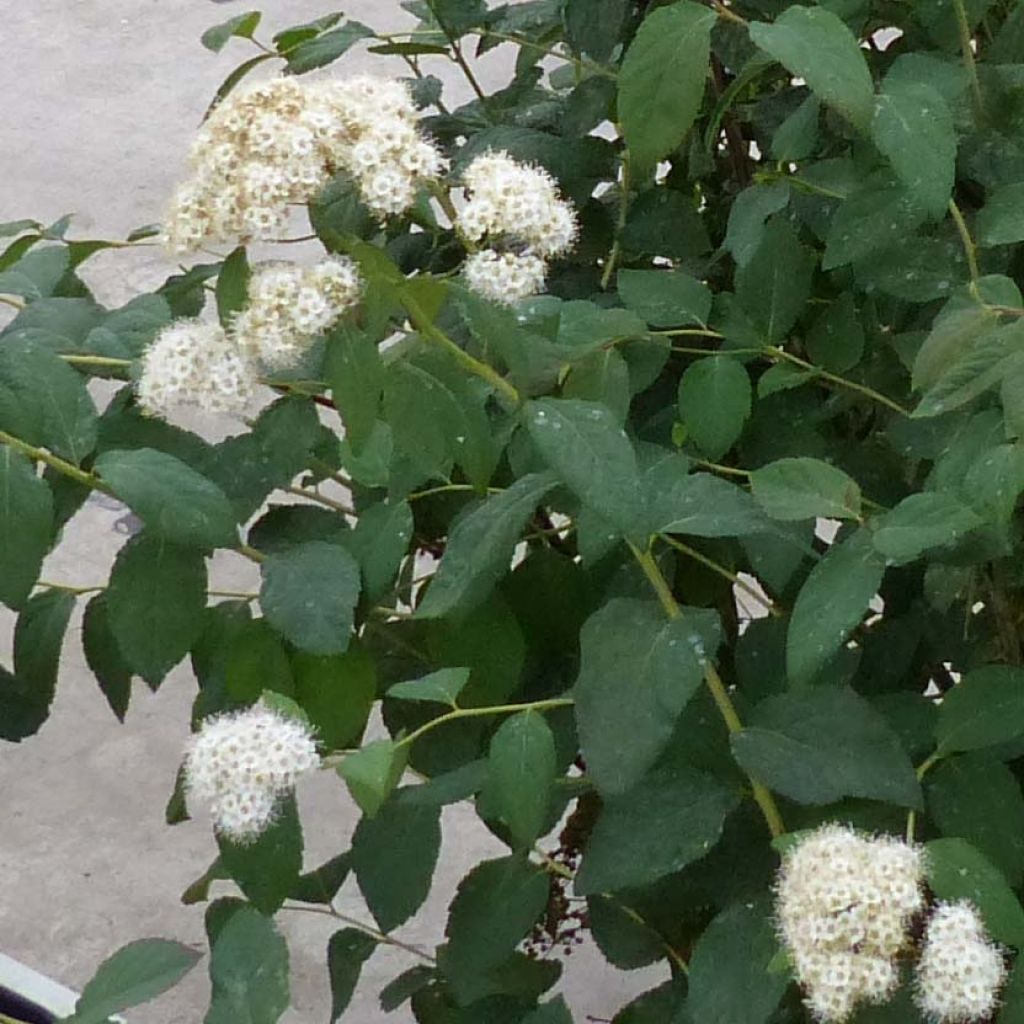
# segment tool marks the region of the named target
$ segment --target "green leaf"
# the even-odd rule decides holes
[[[399,975],[391,981],[380,991],[379,1000],[381,1008],[385,1013],[391,1013],[428,985],[435,977],[435,972],[433,968],[424,964],[418,964]]]
[[[557,335],[557,343],[579,355],[589,354],[612,340],[645,335],[645,322],[636,313],[626,309],[602,307],[588,301],[576,300],[562,304],[560,311]]]
[[[945,695],[940,708],[935,733],[939,753],[943,755],[982,749],[1012,740],[1024,733],[1024,670],[1011,666],[991,665],[968,672],[956,686]]]
[[[321,541],[313,541],[299,544],[283,552],[269,555],[261,565],[263,581],[260,593],[260,604],[268,621],[299,649],[312,654],[343,654],[351,641],[354,611],[360,592],[360,572],[358,564],[349,552],[337,545]]]
[[[362,39],[374,37],[374,32],[366,26],[356,21],[348,21],[344,25],[300,42],[286,51],[287,73],[295,75],[303,74],[334,62],[347,52],[353,45]]]
[[[788,974],[770,971],[769,967],[779,948],[770,907],[763,902],[745,902],[733,904],[718,914],[698,940],[691,957],[687,1006],[693,1020],[706,1024],[767,1024],[789,984]]]
[[[366,596],[369,601],[377,600],[392,591],[397,573],[408,552],[413,534],[413,515],[410,505],[404,501],[394,502],[386,500],[361,510],[355,528],[347,539],[346,547],[360,563]]]
[[[630,368],[622,354],[613,347],[591,353],[583,359],[575,362],[562,388],[563,397],[599,403],[610,409],[620,423],[624,423],[627,418],[634,388],[630,375]]]
[[[558,483],[553,472],[525,475],[504,492],[490,497],[455,522],[438,569],[416,613],[420,618],[436,618],[473,607],[485,600],[495,586],[510,570],[512,555],[524,529],[542,500]]]
[[[658,769],[645,776],[628,791],[607,798],[585,849],[583,861],[576,878],[576,893],[584,896],[644,886],[672,873],[705,856],[718,841],[726,818],[740,803],[740,794],[711,776],[682,765],[672,764]],[[665,807],[673,807],[672,815],[665,815]]]
[[[417,679],[395,684],[388,689],[387,695],[392,698],[409,701],[442,703],[455,707],[458,696],[470,679],[470,668],[444,668]]]
[[[343,15],[340,12],[323,16],[304,23],[292,26],[281,31],[274,35],[272,40],[278,52],[282,54],[293,48],[300,43],[313,38],[336,25]]]
[[[236,37],[252,39],[253,35],[260,23],[261,15],[260,11],[250,11],[236,16],[205,31],[200,38],[204,47],[216,53],[221,51],[231,37]]]
[[[120,551],[114,564],[107,592],[107,608],[109,625],[126,664],[151,685],[156,685],[184,656],[202,631],[207,597],[207,580],[204,560],[200,552],[175,545],[161,538],[143,532],[130,540]]]
[[[991,311],[974,302],[965,307],[959,306],[953,307],[952,303],[935,320],[931,330],[916,354],[913,364],[913,387],[919,390],[928,389],[937,384],[952,363],[961,358],[974,344],[977,340],[998,324],[998,317]]]
[[[753,496],[770,517],[784,521],[794,521],[819,517],[845,519],[859,519],[861,514],[861,493],[858,484],[841,470],[821,460],[808,458],[789,458],[775,461],[752,473],[750,479]]]
[[[1016,888],[1024,874],[1024,797],[1014,773],[988,753],[972,753],[940,763],[929,775],[926,788],[929,815],[943,836],[964,838],[995,864]]]
[[[472,979],[497,966],[509,957],[543,911],[548,899],[549,883],[546,873],[520,855],[481,862],[461,881],[450,909],[445,931],[448,942],[445,970],[460,979]]]
[[[216,298],[218,314],[222,326],[229,329],[236,315],[248,304],[248,290],[251,274],[245,246],[241,245],[234,249],[224,261],[217,278],[216,289]]]
[[[870,602],[877,592],[885,572],[885,559],[874,549],[871,533],[861,530],[851,536],[835,543],[811,571],[799,592],[792,612],[787,641],[787,672],[792,683],[801,684],[811,681],[834,655],[866,613]]]
[[[226,694],[231,700],[246,704],[256,703],[265,692],[291,696],[295,689],[287,651],[279,635],[269,625],[264,618],[242,623],[226,643],[224,677]]]
[[[382,932],[390,932],[410,919],[424,903],[430,890],[441,843],[440,806],[406,804],[397,799],[386,803],[376,816],[362,818],[352,838],[351,864],[366,903]]]
[[[883,717],[851,689],[823,687],[775,696],[762,701],[748,718],[748,726],[731,738],[733,753],[745,770],[775,791],[797,802],[816,805],[831,803],[844,797],[875,799],[917,809],[922,808],[921,793],[912,764],[896,736]]]
[[[813,154],[818,142],[821,105],[817,96],[811,94],[803,102],[776,130],[772,138],[771,153],[776,160],[788,162],[804,160]]]
[[[815,94],[846,117],[865,135],[869,132],[874,111],[875,93],[870,72],[857,38],[837,15],[821,7],[794,7],[787,8],[772,24],[756,22],[749,24],[751,40],[795,75],[804,79]]]
[[[365,815],[371,818],[377,814],[400,781],[408,756],[408,748],[389,739],[375,740],[346,756],[337,770],[346,783],[353,798]]]
[[[763,340],[768,343],[778,342],[786,336],[800,317],[810,293],[814,264],[813,254],[801,244],[794,229],[786,219],[775,218],[767,224],[760,244],[747,263],[738,268],[735,279],[737,299],[763,333]]]
[[[668,620],[655,602],[617,598],[610,600],[587,620],[580,634],[581,664],[574,690],[577,727],[590,778],[603,794],[621,794],[638,784],[670,740],[679,714],[704,679],[704,662],[715,653],[719,641],[717,616],[706,610],[688,609],[680,619]],[[631,738],[627,745],[622,742],[623,735]]]
[[[711,459],[718,459],[736,443],[751,412],[752,390],[749,377],[744,366],[735,359],[727,356],[712,356],[696,360],[688,367],[679,383],[678,400],[680,415],[690,438]]]
[[[290,898],[302,902],[322,904],[331,904],[350,872],[350,855],[347,851],[332,858],[313,870],[299,876],[290,894]]]
[[[940,218],[946,215],[955,177],[957,138],[952,115],[942,95],[929,85],[887,81],[877,101],[871,132],[874,143],[887,158],[907,191],[933,218]]]
[[[631,970],[646,966],[662,958],[665,954],[663,942],[658,934],[635,917],[636,912],[622,904],[620,900],[598,895],[593,895],[587,898],[587,910],[591,933],[595,942],[608,962],[621,970]]]
[[[30,443],[42,445],[59,455],[79,464],[95,447],[97,435],[97,417],[96,408],[81,376],[53,352],[20,339],[5,339],[0,348],[0,428]]]
[[[54,504],[52,492],[46,482],[38,476],[32,463],[8,446],[0,448],[0,600],[10,608],[17,609],[25,604],[39,576],[43,560],[50,547],[53,532]]]
[[[523,1019],[523,1024],[573,1024],[573,1018],[563,996],[558,996],[542,1005]]]
[[[629,11],[629,0],[566,0],[563,16],[567,41],[576,53],[587,54],[597,61],[606,61],[620,41]]]
[[[106,593],[99,593],[90,600],[84,614],[82,628],[82,641],[86,662],[96,678],[109,706],[119,721],[123,722],[128,708],[131,692],[132,672],[122,657],[109,624]]]
[[[332,397],[345,425],[346,437],[354,453],[359,454],[363,449],[377,420],[384,385],[384,367],[376,344],[369,334],[351,325],[342,325],[335,329],[329,337],[325,359],[324,372],[331,389]]]
[[[988,197],[985,205],[978,214],[975,227],[978,244],[987,247],[1015,244],[1024,241],[1024,182],[1006,185],[993,191]]]
[[[212,942],[210,973],[213,988],[211,1004],[204,1024],[276,1024],[290,1003],[289,983],[289,959],[287,946],[271,920],[252,907],[244,905],[235,908]]]
[[[786,208],[790,200],[790,187],[786,181],[753,184],[737,195],[730,208],[726,236],[723,244],[733,255],[737,265],[742,266],[749,262],[760,246],[763,239],[767,220],[774,214]]]
[[[489,751],[487,793],[489,797],[488,805],[507,825],[516,846],[530,849],[541,834],[548,815],[557,768],[556,748],[554,736],[543,715],[535,711],[525,711],[509,718],[500,726],[491,739]]]
[[[882,186],[871,180],[843,201],[827,226],[826,249],[821,268],[827,270],[865,259],[912,233],[927,217],[925,212],[902,187],[894,185],[891,179],[886,179]]]
[[[142,939],[124,946],[102,963],[84,989],[76,1004],[75,1012],[65,1020],[69,1024],[104,1024],[109,1016],[152,999],[176,985],[197,963],[201,955],[189,947],[177,942],[163,939]]]
[[[377,940],[362,931],[352,928],[346,928],[334,933],[329,940],[327,958],[332,998],[330,1020],[332,1024],[341,1018],[351,1001],[364,964],[377,948]]]
[[[838,297],[819,318],[815,320],[808,333],[805,341],[809,357],[813,363],[833,373],[844,373],[858,364],[863,356],[865,345],[865,333],[859,319],[853,295],[847,292]]]
[[[584,504],[590,506],[622,532],[632,536],[639,512],[638,471],[633,446],[609,409],[596,403],[544,398],[526,404],[526,423],[529,434],[544,459]]]
[[[932,549],[953,546],[966,534],[983,525],[983,520],[975,511],[948,492],[922,492],[908,496],[893,509],[877,520],[872,538],[875,548],[892,564],[900,565],[912,561]]]
[[[217,835],[221,863],[249,901],[264,914],[271,916],[279,910],[298,882],[302,866],[303,838],[294,794],[281,800],[274,819],[268,827],[251,842],[239,843],[222,834]]]
[[[623,270],[618,271],[617,280],[618,292],[624,304],[653,327],[673,327],[691,324],[706,325],[711,312],[712,294],[704,283],[684,272],[676,270]]]
[[[375,661],[358,641],[354,641],[343,655],[321,656],[300,652],[294,653],[291,664],[296,699],[315,728],[318,739],[329,749],[340,750],[356,744],[360,741],[377,694],[377,674]]]
[[[618,113],[627,145],[634,159],[642,165],[651,165],[674,150],[685,138],[699,111],[703,98],[708,69],[711,30],[716,20],[714,12],[687,0],[680,0],[670,6],[657,9],[645,18],[628,49],[619,74]]]
[[[1003,875],[993,864],[968,842],[959,838],[944,838],[930,841],[925,845],[926,855],[925,860],[928,885],[939,899],[950,901],[965,899],[973,903],[980,912],[990,935],[997,941],[1018,948],[1024,947],[1024,910]]]
[[[152,533],[175,543],[205,548],[237,546],[238,528],[233,509],[227,497],[218,486],[184,463],[170,455],[150,448],[141,448],[133,450],[106,451],[95,462],[95,471],[143,521]]]

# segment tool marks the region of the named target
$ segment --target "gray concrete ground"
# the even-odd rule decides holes
[[[176,670],[154,696],[138,683],[124,727],[111,716],[82,660],[77,617],[69,632],[54,713],[39,735],[18,746],[0,746],[0,949],[68,985],[81,987],[103,956],[136,937],[159,935],[202,944],[202,912],[179,904],[180,893],[212,860],[216,849],[207,822],[195,821],[170,829],[163,824],[163,809],[180,756],[194,684],[185,665]],[[220,3],[197,0],[0,0],[0,96],[0,221],[28,216],[44,220],[74,212],[73,237],[118,237],[134,227],[157,220],[181,168],[191,133],[216,86],[246,51],[235,41],[218,58],[199,47],[198,36],[207,26],[250,7],[263,9],[268,30],[333,11],[328,0],[260,0]],[[64,544],[46,566],[46,578],[85,585],[103,582],[123,537],[123,509],[93,500],[70,525]],[[441,864],[433,896],[401,936],[429,948],[439,940],[454,885],[469,866],[497,849],[464,808],[448,813]],[[327,1020],[329,1006],[323,956],[334,922],[313,914],[286,914],[280,919],[291,949],[294,1009],[284,1018],[291,1024]],[[585,946],[570,959],[561,988],[581,1022],[590,1014],[607,1019],[630,995],[660,980],[659,970],[628,977],[607,966],[594,949]],[[337,779],[324,775],[300,792],[310,865],[343,849],[358,816]],[[89,263],[88,276],[103,300],[116,304],[161,279],[169,266],[156,248],[102,255]],[[201,1019],[209,988],[202,966],[182,985],[128,1019],[153,1024],[193,1024]],[[363,1023],[411,1020],[401,1011],[386,1017],[377,1006],[376,992],[409,961],[406,955],[382,947],[370,962],[348,1018]],[[346,14],[384,29],[407,23],[395,0],[349,0]],[[241,560],[222,555],[213,565],[213,586],[252,589],[255,575]],[[337,904],[346,913],[369,919],[350,883]],[[483,69],[484,79],[500,80],[508,56],[497,53]],[[345,69],[368,67],[365,53],[346,57]],[[8,614],[1,625],[7,660],[11,620]]]

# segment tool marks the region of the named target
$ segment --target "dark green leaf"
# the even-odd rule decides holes
[[[347,52],[354,44],[364,38],[373,37],[373,31],[366,26],[356,21],[349,21],[340,27],[323,33],[301,42],[287,50],[286,55],[288,73],[296,75],[303,74],[334,62]]]
[[[878,519],[873,535],[873,542],[876,548],[889,562],[897,565],[912,561],[932,549],[954,545],[967,533],[983,525],[983,520],[975,511],[948,492],[924,492],[911,495],[889,512]]]
[[[599,61],[607,60],[621,39],[629,9],[628,0],[566,0],[563,14],[567,39],[576,53],[584,53]]]
[[[370,743],[346,756],[337,770],[346,783],[353,798],[366,816],[371,818],[378,813],[399,782],[405,767],[408,754],[408,747],[399,745],[390,739],[382,739]]]
[[[869,532],[862,530],[834,544],[807,577],[797,597],[791,617],[787,645],[787,669],[791,682],[799,684],[811,681],[833,656],[867,612],[870,601],[877,592],[885,572],[885,560],[875,549]]]
[[[705,856],[719,840],[726,817],[739,805],[740,795],[711,776],[680,765],[670,765],[646,775],[630,790],[606,799],[599,818],[586,847],[582,864],[576,878],[576,893],[586,895],[644,886]],[[667,806],[674,808],[671,815],[664,814]]]
[[[430,983],[435,977],[434,969],[428,966],[420,964],[407,970],[392,980],[381,990],[379,999],[382,1010],[386,1013],[391,1013]]]
[[[711,29],[716,19],[713,11],[688,0],[682,0],[667,7],[656,9],[646,17],[627,51],[619,76],[618,112],[623,132],[631,154],[642,165],[651,165],[679,146],[692,126],[702,102],[708,70]]]
[[[216,296],[218,314],[221,324],[226,328],[230,327],[237,313],[245,307],[248,301],[248,290],[251,274],[245,246],[237,246],[225,260],[217,277]]]
[[[958,684],[943,699],[935,732],[939,753],[946,754],[976,750],[1003,743],[1024,734],[1024,670],[1011,666],[991,665],[968,672]]]
[[[53,495],[47,483],[37,475],[34,465],[8,445],[0,449],[0,600],[10,608],[18,609],[23,606],[38,578],[43,559],[50,547],[53,529],[54,507]]]
[[[984,246],[1009,245],[1024,241],[1024,183],[1014,183],[995,190],[988,198],[977,219],[975,228],[979,245]]]
[[[152,685],[156,685],[184,656],[202,631],[207,594],[207,578],[202,553],[181,547],[144,532],[131,539],[120,551],[113,567],[107,592],[108,622],[126,665]]]
[[[707,610],[688,609],[680,619],[668,620],[655,602],[618,598],[608,602],[588,619],[581,633],[581,666],[575,686],[575,712],[581,747],[591,779],[602,793],[619,794],[635,787],[653,764],[673,734],[676,719],[704,678],[704,661],[713,656],[719,642],[717,617]],[[629,744],[622,743],[622,736],[630,736]]]
[[[951,901],[965,899],[973,903],[980,912],[991,935],[996,941],[1018,948],[1024,947],[1024,910],[1001,872],[971,844],[961,838],[942,838],[926,843],[926,869],[929,886],[939,899]]]
[[[532,1013],[523,1019],[523,1024],[573,1024],[573,1019],[569,1009],[562,996],[558,996],[548,1002],[540,1006]]]
[[[663,957],[665,953],[663,942],[657,933],[634,917],[636,912],[622,905],[618,900],[600,895],[593,895],[587,899],[587,910],[591,933],[595,942],[608,962],[621,970],[630,970],[646,966]]]
[[[743,266],[755,255],[763,240],[767,220],[774,214],[786,208],[790,199],[790,186],[784,181],[765,184],[754,184],[740,193],[730,207],[727,231],[724,246],[731,251],[738,265]]]
[[[357,562],[346,550],[337,545],[320,541],[301,543],[282,553],[269,555],[261,565],[263,581],[260,593],[260,604],[268,621],[299,649],[312,654],[342,654],[348,648],[351,638],[354,611],[360,592],[360,570]]]
[[[918,809],[922,806],[920,790],[913,767],[899,741],[882,716],[849,688],[823,687],[768,698],[757,706],[744,729],[732,737],[732,749],[738,761],[748,772],[774,790],[803,804],[828,804],[847,796],[875,799]]]
[[[351,864],[366,903],[382,931],[389,932],[405,923],[419,910],[429,894],[441,842],[440,807],[408,804],[395,799],[385,805],[375,817],[363,817],[355,831],[352,841]]]
[[[377,948],[376,940],[362,931],[352,928],[345,928],[333,934],[329,940],[327,957],[332,997],[330,1018],[331,1024],[340,1019],[350,1004],[364,964]]]
[[[821,460],[808,458],[791,458],[776,461],[753,472],[750,479],[752,492],[757,501],[771,518],[786,521],[794,521],[819,517],[859,519],[861,511],[861,493],[858,484],[841,470]]]
[[[231,37],[238,37],[251,39],[261,20],[261,13],[257,11],[251,11],[234,17],[205,31],[200,38],[203,46],[215,53],[221,51]]]
[[[833,373],[842,374],[859,363],[863,355],[865,344],[865,332],[859,320],[853,296],[849,293],[844,293],[813,323],[806,338],[807,351],[812,362]]]
[[[65,1020],[70,1024],[104,1024],[109,1016],[152,999],[174,986],[200,960],[200,954],[183,944],[163,939],[142,939],[124,946],[101,964],[77,1001],[75,1012]]]
[[[390,687],[387,692],[391,698],[409,701],[442,703],[455,707],[458,696],[469,681],[470,673],[469,668],[444,668],[418,679],[398,683]]]
[[[751,410],[752,390],[749,377],[743,365],[735,359],[727,356],[712,356],[697,360],[688,367],[681,380],[678,391],[679,412],[689,438],[711,459],[718,459],[730,449],[738,439]]]
[[[345,545],[360,563],[366,596],[369,601],[377,600],[392,591],[399,568],[408,552],[413,534],[413,515],[410,505],[406,501],[394,502],[386,500],[361,510],[355,527]]]
[[[302,902],[324,904],[331,904],[350,872],[350,854],[346,852],[332,858],[312,871],[300,875],[292,889],[289,898]]]
[[[97,679],[109,706],[119,721],[123,722],[130,701],[132,673],[121,655],[109,625],[106,594],[101,592],[89,601],[84,615],[82,629],[82,643],[87,664]]]
[[[319,740],[329,749],[340,750],[358,743],[364,731],[376,694],[377,675],[375,662],[359,642],[353,642],[343,655],[320,656],[298,651],[292,658],[292,673],[296,699],[315,728]]]
[[[377,419],[384,384],[384,370],[376,344],[370,335],[352,326],[344,325],[332,331],[328,344],[324,370],[335,403],[345,425],[346,437],[354,453],[361,453]]]
[[[653,327],[673,327],[691,324],[705,325],[711,312],[712,295],[704,283],[681,271],[619,270],[617,278],[618,290],[624,304]]]

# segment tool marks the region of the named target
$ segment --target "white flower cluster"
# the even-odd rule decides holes
[[[234,319],[231,329],[242,351],[269,367],[282,368],[294,365],[314,342],[315,338],[329,328],[359,300],[361,281],[353,260],[343,256],[332,256],[309,268],[281,262],[264,264],[254,270],[249,283],[249,303]]]
[[[462,177],[469,198],[458,216],[457,227],[464,237],[476,243],[485,239],[493,246],[470,256],[465,265],[465,274],[469,287],[495,301],[509,304],[542,290],[547,260],[572,248],[578,232],[577,218],[572,206],[560,197],[557,183],[544,169],[519,163],[504,152],[490,152],[473,159]]]
[[[257,371],[250,358],[238,348],[233,339],[219,324],[204,323],[197,320],[178,320],[163,329],[145,351],[141,361],[141,375],[136,387],[140,407],[148,414],[167,419],[177,407],[192,406],[216,413],[241,413],[252,398],[258,381]]]
[[[781,937],[791,956],[797,979],[805,989],[805,1001],[817,1019],[826,1022],[844,1022],[861,1002],[879,1003],[891,996],[899,981],[895,958],[904,943],[910,918],[924,906],[921,888],[922,856],[918,849],[891,837],[865,837],[844,826],[827,825],[810,834],[788,853],[778,876],[776,908]]]
[[[963,1024],[989,1018],[997,1006],[999,990],[1006,974],[1002,953],[989,939],[983,923],[975,907],[967,901],[938,904],[930,917],[917,970],[917,1002],[920,1009],[939,1024]]]
[[[250,279],[248,304],[234,319],[229,329],[192,319],[175,321],[160,332],[142,355],[140,378],[136,386],[139,404],[145,413],[168,419],[177,407],[192,406],[216,413],[241,414],[253,398],[259,379],[259,364],[278,369],[294,366],[319,336],[359,301],[361,282],[355,262],[345,256],[330,256],[310,268],[287,263],[269,263],[256,267]]]
[[[216,107],[198,134],[191,151],[192,177],[176,190],[165,224],[165,241],[176,252],[192,251],[209,242],[226,242],[233,239],[270,240],[279,237],[286,225],[289,205],[311,201],[337,171],[344,170],[353,176],[367,205],[381,217],[402,212],[413,204],[419,183],[440,173],[446,164],[437,149],[418,132],[418,113],[407,87],[399,81],[362,76],[342,81],[319,81],[282,77],[235,90]]]
[[[218,831],[237,843],[251,841],[271,824],[279,799],[293,788],[301,776],[319,767],[320,761],[310,731],[302,724],[259,704],[247,710],[207,719],[190,743],[185,760],[185,777],[188,796],[209,804]]]

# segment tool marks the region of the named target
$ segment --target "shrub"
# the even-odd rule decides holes
[[[275,1022],[288,1004],[287,951],[272,916],[305,903],[326,911],[350,872],[368,904],[365,922],[340,924],[327,949],[335,1019],[344,1013],[364,963],[381,942],[410,951],[411,966],[380,994],[385,1011],[409,1002],[422,1024],[563,1024],[572,1015],[557,991],[562,949],[586,931],[616,969],[664,963],[671,977],[615,1018],[623,1024],[781,1024],[833,1013],[867,1022],[918,1020],[911,971],[928,939],[918,998],[931,1014],[986,1013],[1024,934],[1022,587],[1018,501],[1024,486],[1024,301],[1018,288],[1024,232],[1024,7],[998,0],[646,2],[642,0],[535,0],[490,10],[483,0],[407,0],[420,27],[392,37],[334,15],[258,40],[260,14],[244,13],[204,34],[206,47],[257,46],[221,87],[163,231],[178,251],[219,251],[117,310],[98,306],[76,271],[104,242],[67,240],[67,222],[6,224],[0,290],[18,309],[0,345],[0,599],[17,613],[13,669],[0,679],[0,735],[17,742],[42,727],[53,695],[63,634],[80,592],[38,579],[41,561],[93,489],[122,500],[143,522],[84,611],[84,652],[114,713],[123,718],[133,675],[155,687],[186,656],[198,679],[193,742],[167,811],[170,823],[212,803],[220,854],[184,897],[201,903],[215,879],[232,879],[242,894],[209,904],[211,1022]],[[781,855],[819,825],[856,859],[876,905],[894,876],[872,850],[915,870],[883,938],[872,938],[871,1000],[849,1009],[800,906],[835,940],[842,907],[777,875]],[[436,950],[410,950],[400,931],[427,897],[439,852],[441,808],[465,800],[508,852],[474,867],[460,884]],[[179,944],[145,939],[115,954],[85,991],[75,1021],[96,1021],[167,986],[196,960]],[[363,814],[349,849],[305,874],[293,783],[316,766],[337,770]],[[406,84],[317,74],[360,40],[407,63]],[[205,562],[220,548],[260,564],[259,595],[209,596]],[[240,432],[214,445],[173,423],[183,402],[236,415],[275,391]],[[250,242],[292,239],[297,211],[323,254],[250,264]],[[516,55],[512,80],[489,95],[474,76],[475,57],[500,45]],[[446,57],[466,75],[476,98],[452,110],[428,63]],[[1024,974],[1014,967],[1002,991],[1005,1023],[1024,1015]],[[86,388],[90,376],[125,382],[101,413]],[[949,961],[968,946],[990,982],[968,992],[970,970]],[[810,943],[804,971],[779,944],[790,933]],[[247,76],[260,65],[282,74],[255,88]],[[862,955],[847,919],[841,956]],[[795,978],[827,986],[808,996]]]

